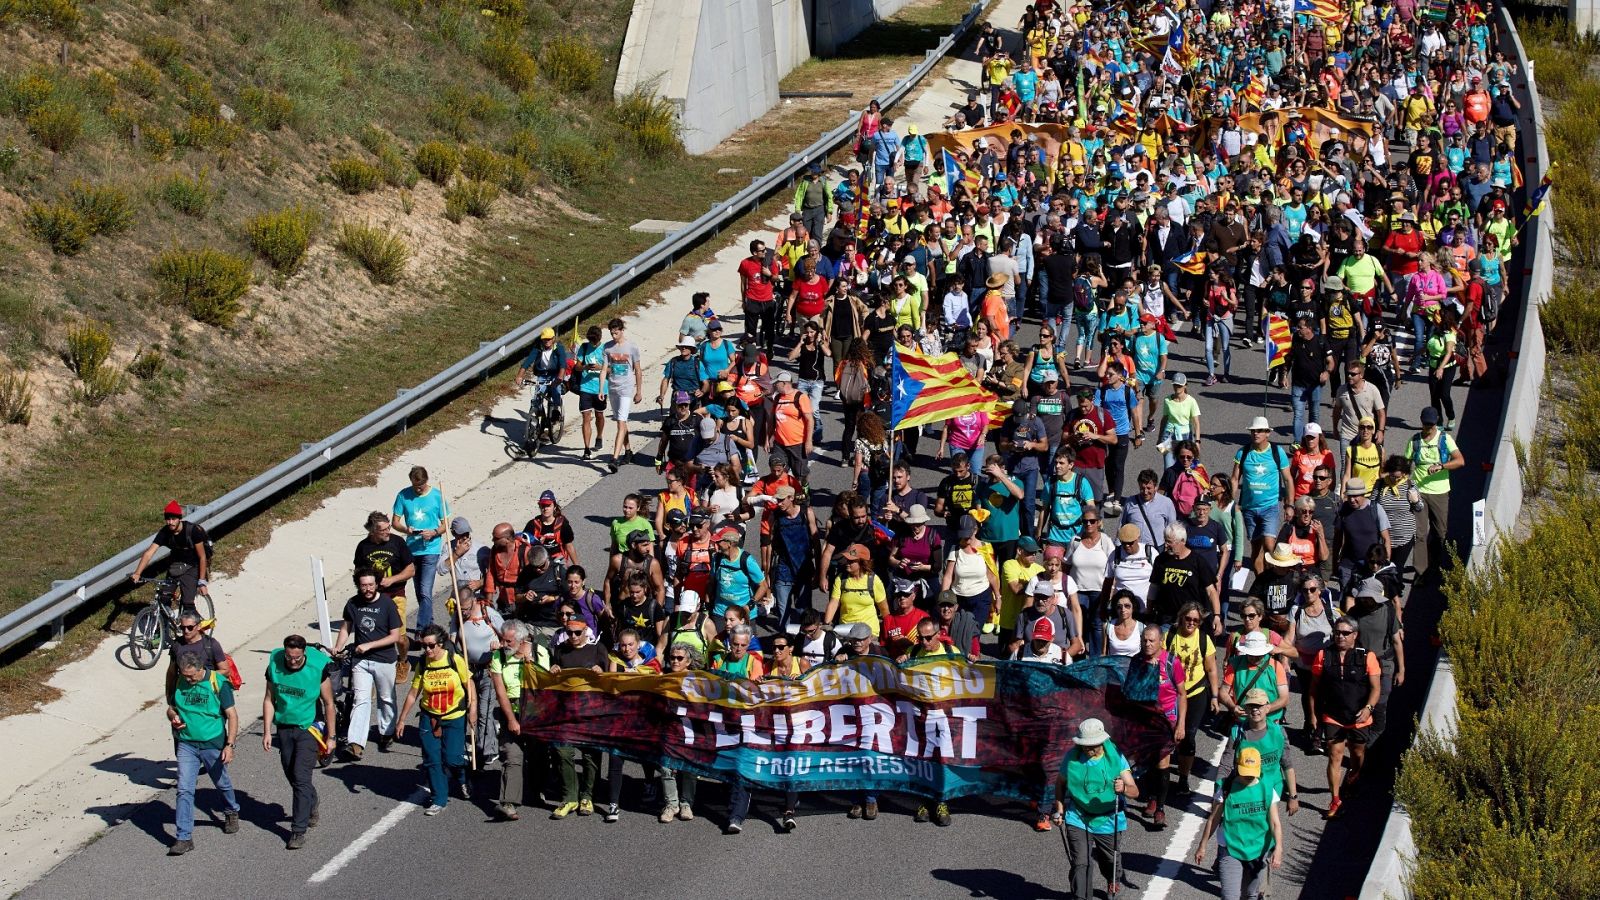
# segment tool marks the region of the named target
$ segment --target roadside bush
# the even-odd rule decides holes
[[[613,108],[613,117],[630,143],[649,159],[659,159],[680,154],[683,149],[676,111],[671,102],[640,86],[616,102]]]
[[[88,381],[102,369],[109,359],[114,342],[109,325],[94,321],[85,321],[69,327],[63,359],[69,369],[77,375],[80,381]]]
[[[14,115],[25,118],[50,100],[55,94],[56,82],[47,72],[33,71],[8,80],[5,85],[6,95],[6,105]]]
[[[221,102],[217,97],[212,83],[195,68],[187,64],[179,63],[172,67],[171,74],[179,94],[178,104],[186,111],[196,115],[211,117],[216,117],[220,115]]]
[[[56,153],[63,153],[75,146],[81,137],[83,129],[83,118],[81,110],[74,104],[63,100],[51,100],[33,111],[26,118],[27,128],[42,145]]]
[[[1574,384],[1574,395],[1563,403],[1560,408],[1564,430],[1564,439],[1569,449],[1580,454],[1586,468],[1600,464],[1600,423],[1587,417],[1600,415],[1600,385],[1593,380],[1600,377],[1600,360],[1591,355],[1575,358],[1571,371]]]
[[[165,358],[158,347],[145,347],[140,350],[128,367],[128,373],[141,381],[150,381],[159,375],[164,368]]]
[[[502,179],[505,167],[505,158],[491,149],[477,144],[464,147],[461,154],[461,173],[465,179],[498,183]]]
[[[375,190],[383,180],[382,173],[377,167],[363,160],[353,157],[341,157],[330,163],[330,173],[333,183],[346,194],[357,195]]]
[[[94,185],[79,181],[68,187],[67,200],[83,219],[92,234],[99,235],[125,231],[132,225],[134,216],[131,199],[126,191],[120,188],[102,185]]]
[[[204,215],[215,196],[210,180],[209,174],[205,169],[192,176],[182,173],[174,174],[161,184],[160,193],[162,200],[179,212],[189,216],[198,217]]]
[[[536,173],[528,164],[517,158],[507,159],[507,164],[502,183],[507,191],[517,196],[525,196],[532,188],[536,182]]]
[[[563,184],[587,184],[596,182],[610,172],[615,161],[615,149],[607,142],[593,140],[583,134],[569,130],[555,132],[546,140],[541,155],[541,168],[555,180]]]
[[[158,161],[165,160],[171,157],[176,147],[176,140],[171,130],[163,126],[151,123],[142,127],[141,132],[141,149],[152,159]]]
[[[499,189],[494,183],[487,181],[464,179],[455,183],[445,194],[446,204],[446,215],[451,221],[459,223],[465,214],[478,218],[487,218],[493,204],[499,195]]]
[[[529,90],[534,86],[538,73],[538,65],[534,58],[521,44],[515,31],[508,29],[501,33],[491,36],[484,41],[482,47],[482,60],[485,66],[510,88],[519,93]]]
[[[175,141],[178,145],[189,148],[204,149],[218,152],[230,149],[244,136],[243,128],[218,116],[191,114],[184,128],[175,134]]]
[[[178,38],[166,35],[148,34],[139,39],[137,43],[141,53],[157,66],[164,69],[181,58],[183,51],[183,44]]]
[[[98,370],[92,377],[84,380],[72,389],[72,400],[92,408],[100,406],[113,397],[122,393],[126,389],[127,381],[125,374],[109,367]]]
[[[540,139],[532,128],[520,128],[513,132],[506,144],[506,155],[513,159],[518,160],[530,166],[535,165],[539,157],[540,147]]]
[[[125,86],[133,93],[142,98],[151,99],[160,90],[162,75],[159,69],[142,59],[134,59],[118,76],[119,83]]]
[[[1546,339],[1552,349],[1563,353],[1592,353],[1600,351],[1600,284],[1573,279],[1557,284],[1540,309],[1541,324]]]
[[[506,107],[487,92],[470,92],[453,85],[446,88],[427,110],[427,117],[430,124],[458,140],[470,140],[475,133],[479,123],[495,123],[506,116]]]
[[[33,236],[49,245],[54,253],[63,256],[73,257],[84,250],[92,234],[89,225],[78,211],[68,204],[59,201],[48,204],[36,201],[30,204],[24,215],[24,227]]]
[[[294,104],[292,98],[283,92],[252,86],[248,86],[241,90],[239,100],[242,112],[248,121],[257,128],[268,131],[280,130],[289,124],[294,114]]]
[[[279,273],[289,274],[295,271],[302,262],[320,218],[316,213],[296,205],[273,212],[264,213],[251,218],[245,224],[247,239],[253,249]]]
[[[31,422],[32,387],[30,378],[26,375],[13,372],[0,373],[0,424],[28,426]]]
[[[414,159],[417,170],[425,177],[437,184],[443,186],[449,182],[460,165],[461,156],[457,148],[442,142],[435,141],[422,144],[416,149]]]
[[[391,186],[405,188],[412,188],[420,178],[416,169],[396,147],[387,144],[377,151],[378,167],[385,183]]]
[[[343,225],[336,245],[337,249],[366,269],[372,283],[381,285],[396,284],[403,275],[405,267],[410,257],[410,250],[399,235],[387,229],[369,225],[348,222]]]
[[[223,327],[231,325],[238,313],[241,299],[251,285],[251,261],[247,258],[207,247],[198,249],[175,248],[159,255],[153,263],[152,272],[157,282],[159,299],[185,308],[191,316],[202,323]]]
[[[571,94],[585,94],[593,91],[599,82],[603,62],[599,53],[583,39],[575,36],[557,35],[546,41],[541,52],[541,69],[546,78],[561,91]]]

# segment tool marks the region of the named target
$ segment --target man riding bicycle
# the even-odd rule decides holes
[[[209,572],[209,538],[204,528],[197,524],[185,521],[183,506],[174,500],[164,508],[164,527],[157,532],[139,560],[130,576],[130,580],[138,584],[159,548],[166,547],[170,552],[168,573],[178,582],[182,608],[186,610],[194,610],[196,593],[210,595],[207,583]]]
[[[568,351],[557,339],[555,329],[547,327],[541,332],[535,345],[524,360],[515,382],[520,386],[528,383],[530,372],[536,382],[548,392],[558,410],[563,390],[562,380],[569,363]]]

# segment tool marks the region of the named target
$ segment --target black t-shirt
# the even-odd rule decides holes
[[[1313,387],[1319,384],[1322,373],[1326,372],[1330,351],[1326,340],[1321,334],[1314,334],[1310,340],[1295,339],[1290,350],[1289,359],[1292,383],[1299,387]]]
[[[403,627],[403,621],[392,598],[380,594],[369,604],[358,594],[347,601],[343,614],[343,621],[349,625],[353,636],[352,646],[379,640],[387,636],[393,629]],[[398,657],[396,645],[391,644],[371,651],[362,658],[376,662],[391,663],[396,661]]]
[[[199,563],[199,555],[197,547],[207,541],[207,534],[201,525],[184,521],[176,534],[164,526],[152,538],[153,545],[167,548],[170,552],[170,564],[175,565],[182,564],[198,569]]]
[[[574,648],[568,640],[558,645],[554,653],[554,663],[564,669],[579,669],[597,666],[604,670],[607,662],[607,654],[603,646],[593,641],[580,648]]]
[[[543,627],[557,626],[561,623],[558,617],[560,601],[552,603],[529,603],[521,599],[529,590],[542,597],[548,595],[560,597],[565,593],[565,567],[553,561],[542,574],[535,574],[532,566],[522,566],[515,589],[518,599],[515,610],[517,617],[531,625]]]
[[[1210,610],[1207,588],[1216,583],[1216,567],[1198,553],[1192,552],[1182,559],[1169,552],[1163,552],[1156,558],[1151,579],[1152,590],[1149,599],[1149,606],[1155,624],[1174,624],[1178,610],[1186,603],[1192,601],[1200,604],[1203,610]]]
[[[615,615],[618,632],[626,628],[632,628],[639,632],[642,643],[654,643],[657,637],[657,624],[665,618],[665,614],[661,606],[648,594],[646,601],[642,606],[624,602],[616,604]]]
[[[945,516],[947,524],[952,530],[956,528],[962,515],[976,505],[976,483],[972,477],[962,478],[951,473],[942,479],[937,490],[937,496],[945,504]]]
[[[1042,267],[1048,277],[1047,284],[1050,303],[1059,306],[1065,306],[1073,302],[1074,292],[1074,281],[1076,274],[1076,256],[1070,253],[1057,253],[1043,258]]]
[[[414,558],[401,537],[391,533],[388,539],[380,544],[369,536],[358,543],[354,556],[355,568],[370,567],[377,572],[381,580],[414,564]],[[402,581],[380,591],[391,596],[403,596],[406,587]]]
[[[1255,578],[1250,591],[1251,596],[1262,601],[1271,615],[1286,615],[1290,607],[1292,597],[1295,592],[1295,583],[1298,575],[1295,570],[1269,566]]]
[[[1187,544],[1192,551],[1206,559],[1214,569],[1220,568],[1220,549],[1228,540],[1226,531],[1220,523],[1214,519],[1208,521],[1204,527],[1192,522],[1187,524]]]
[[[203,635],[200,639],[193,643],[175,643],[171,649],[171,658],[175,666],[180,653],[194,653],[200,658],[206,671],[220,671],[227,654],[218,641],[209,635]]]

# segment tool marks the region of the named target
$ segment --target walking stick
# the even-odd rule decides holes
[[[1120,852],[1120,839],[1121,829],[1117,827],[1120,821],[1125,821],[1125,796],[1121,792],[1117,793],[1116,813],[1113,817],[1113,838],[1112,875],[1107,888],[1108,896],[1114,896],[1119,892],[1122,881],[1122,876]]]
[[[463,643],[464,651],[464,620],[455,566],[456,558],[454,551],[453,536],[449,536],[446,541],[448,568],[452,589],[452,597],[457,625],[457,636]],[[477,769],[476,743],[477,735],[473,733],[466,736],[466,749],[469,769]],[[441,533],[448,533],[448,523],[442,518],[439,525]],[[438,488],[448,510],[449,504],[441,483]]]

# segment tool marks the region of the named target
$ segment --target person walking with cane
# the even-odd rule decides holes
[[[1204,867],[1207,844],[1219,830],[1223,840],[1218,849],[1222,900],[1253,900],[1261,894],[1268,870],[1281,868],[1283,855],[1282,827],[1275,790],[1262,778],[1262,757],[1258,747],[1246,746],[1239,751],[1235,771],[1224,783],[1221,801],[1213,805],[1194,855],[1195,865]]]
[[[1090,866],[1092,855],[1098,850],[1101,875],[1108,881],[1108,893],[1115,893],[1121,880],[1120,834],[1128,825],[1122,808],[1125,798],[1138,798],[1138,788],[1128,763],[1110,740],[1104,723],[1095,717],[1080,723],[1073,748],[1064,755],[1057,781],[1054,817],[1062,826],[1071,868],[1072,896],[1078,900],[1091,900],[1093,889]]]

